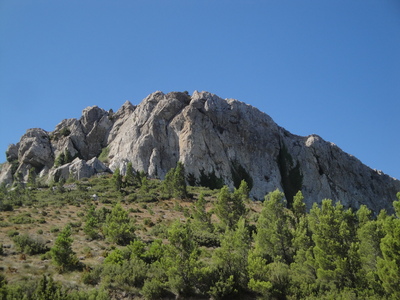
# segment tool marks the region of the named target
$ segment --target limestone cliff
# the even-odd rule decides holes
[[[95,158],[101,154],[111,171],[119,167],[124,174],[128,162],[132,162],[134,169],[143,170],[151,177],[162,179],[170,168],[174,167],[179,160],[185,164],[188,183],[215,186],[226,184],[232,188],[245,179],[252,188],[251,195],[256,199],[262,199],[266,193],[278,188],[284,192],[289,204],[297,190],[302,190],[308,207],[325,198],[341,201],[344,205],[357,208],[364,203],[376,212],[383,208],[392,211],[392,204],[400,187],[400,181],[367,167],[354,157],[344,152],[336,146],[315,135],[304,137],[293,135],[277,125],[268,115],[249,105],[233,99],[222,99],[212,93],[195,91],[192,96],[185,93],[174,92],[167,94],[156,92],[146,97],[137,107],[127,102],[115,113],[94,106],[85,109],[80,120],[72,119],[62,121],[53,132],[46,132],[40,129],[29,129],[17,145],[11,145],[7,151],[7,161],[0,173],[0,181],[10,183],[17,173],[26,179],[32,166],[42,176],[48,176],[58,179],[73,175],[77,178],[87,177],[99,172],[109,171],[107,167]]]

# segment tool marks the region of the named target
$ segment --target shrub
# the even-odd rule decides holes
[[[57,226],[53,226],[50,228],[50,232],[53,233],[59,232],[60,230]]]
[[[34,220],[29,213],[24,213],[17,215],[9,218],[10,222],[14,223],[15,224],[29,224],[34,223]]]
[[[21,235],[17,235],[13,237],[13,241],[18,251],[31,255],[44,253],[48,251],[48,248],[45,243],[41,240],[37,238],[30,237],[29,235],[25,234]]]
[[[81,280],[84,284],[89,285],[96,285],[100,282],[101,278],[101,275],[103,267],[100,265],[99,265],[92,270],[84,272],[81,277]]]
[[[147,226],[151,227],[155,225],[151,220],[150,218],[145,218],[143,221],[144,225]]]
[[[7,234],[8,237],[13,238],[15,236],[19,235],[19,232],[16,230],[12,229],[8,231]]]
[[[71,134],[71,130],[67,127],[63,127],[60,131],[60,134],[63,136],[69,136]]]
[[[165,284],[163,283],[159,280],[155,278],[153,278],[153,279],[145,281],[141,292],[143,295],[145,299],[161,299],[164,295],[165,297],[166,293]]]
[[[108,156],[110,151],[109,147],[104,147],[106,148],[103,148],[98,158],[101,162],[106,163],[108,163]]]
[[[11,202],[9,201],[0,201],[0,211],[13,211],[13,206]]]

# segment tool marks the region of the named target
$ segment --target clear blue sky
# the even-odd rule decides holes
[[[4,153],[10,143],[17,143],[28,128],[38,127],[51,131],[63,118],[79,118],[84,107],[93,105],[116,110],[127,100],[137,104],[150,93],[159,90],[164,92],[206,90],[225,98],[234,98],[252,105],[267,113],[281,126],[298,135],[317,134],[358,158],[370,167],[382,170],[390,175],[400,179],[400,113],[400,0],[317,0],[313,1],[193,0],[88,1],[82,0],[0,0],[0,161],[5,161]]]

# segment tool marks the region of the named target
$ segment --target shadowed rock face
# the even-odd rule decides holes
[[[376,212],[383,208],[392,211],[392,204],[400,187],[400,182],[380,172],[370,169],[354,157],[316,135],[305,137],[293,135],[277,125],[268,115],[249,105],[233,99],[222,99],[212,93],[195,91],[192,96],[176,92],[167,94],[156,92],[148,96],[137,107],[127,102],[115,113],[107,112],[96,106],[84,109],[81,120],[71,119],[62,121],[53,132],[49,133],[35,129],[23,136],[17,145],[11,145],[7,152],[7,157],[10,162],[18,159],[18,168],[26,178],[29,167],[33,166],[44,174],[62,174],[73,173],[77,177],[88,176],[106,168],[100,161],[90,164],[85,162],[97,156],[107,146],[109,167],[112,171],[119,167],[124,174],[128,162],[132,162],[134,169],[143,170],[153,177],[162,179],[170,168],[175,167],[178,161],[183,162],[190,183],[224,183],[233,188],[244,178],[252,188],[251,195],[256,199],[263,199],[265,194],[277,188],[285,192],[289,206],[297,190],[302,190],[308,209],[315,202],[320,202],[325,198],[341,201],[344,205],[357,208],[364,203]],[[69,161],[63,166],[49,170],[58,156],[67,150],[74,161]],[[6,164],[0,174],[0,180],[10,181],[10,169]]]

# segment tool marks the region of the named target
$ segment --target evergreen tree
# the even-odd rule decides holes
[[[338,203],[334,206],[331,200],[324,199],[320,208],[315,202],[312,209],[311,208],[309,221],[312,232],[312,238],[314,243],[313,252],[316,261],[314,261],[317,275],[317,282],[322,290],[333,291],[342,290],[345,288],[354,288],[357,282],[357,272],[360,267],[360,262],[357,254],[357,244],[355,239],[355,230],[354,222],[355,217],[351,210],[344,210],[342,205]]]
[[[145,194],[149,192],[150,188],[149,183],[149,181],[146,176],[143,176],[141,179],[141,184],[140,191]]]
[[[196,224],[200,226],[202,230],[209,230],[212,226],[211,219],[211,215],[210,213],[206,211],[206,201],[204,196],[204,192],[200,193],[199,198],[195,203],[194,205],[192,214]]]
[[[112,179],[114,186],[115,190],[117,191],[121,191],[122,185],[122,176],[118,167],[114,172],[113,175]]]
[[[400,200],[393,203],[396,212],[396,216],[386,217],[383,222],[383,228],[385,236],[381,239],[380,248],[382,252],[382,257],[378,257],[377,261],[378,273],[379,277],[386,292],[394,299],[400,299]]]
[[[173,184],[174,193],[174,197],[180,199],[184,199],[188,197],[185,177],[185,173],[184,166],[182,162],[178,162],[176,167],[174,171],[173,180],[172,184]]]
[[[34,167],[33,167],[29,169],[28,178],[28,185],[31,187],[36,187],[36,178],[37,176],[36,171]]]
[[[65,149],[64,154],[64,164],[65,164],[69,163],[73,161],[73,158],[71,154],[68,149]]]
[[[255,250],[254,248],[255,255],[264,258],[267,262],[278,261],[282,261],[290,264],[293,260],[293,251],[292,242],[293,234],[290,228],[292,221],[289,211],[285,208],[284,201],[284,194],[278,190],[276,190],[266,195],[262,210],[257,223],[257,233],[255,237]]]
[[[260,297],[256,299],[286,299],[287,294],[289,293],[290,283],[290,279],[289,266],[282,262],[278,261],[267,264],[263,258],[250,255],[249,258],[249,273],[250,279],[248,285],[251,290],[259,294]]]
[[[250,244],[250,240],[249,233],[246,226],[244,218],[240,218],[235,229],[227,228],[221,240],[221,247],[215,250],[212,257],[214,272],[216,275],[216,279],[210,290],[210,295],[217,299],[227,297],[247,290],[248,278],[247,268],[248,260],[248,255]]]
[[[383,256],[380,247],[380,242],[384,235],[383,229],[382,229],[377,220],[372,220],[372,212],[364,205],[362,205],[357,212],[358,227],[356,232],[359,245],[358,250],[358,254],[360,258],[361,266],[358,272],[358,276],[360,280],[358,287],[361,290],[365,293],[383,295],[383,290],[377,271],[377,260]]]
[[[63,300],[67,298],[66,293],[63,292],[61,285],[55,282],[54,282],[53,278],[49,276],[43,275],[38,284],[34,292],[33,291],[32,299],[39,300]]]
[[[122,207],[120,203],[117,203],[114,207],[109,215],[107,215],[105,224],[103,226],[103,232],[106,238],[112,242],[116,243],[119,245],[126,245],[135,239],[135,229],[133,224],[133,220],[129,217],[128,212]]]
[[[173,196],[179,199],[184,199],[188,197],[184,166],[181,162],[178,162],[176,168],[171,168],[167,173],[164,179],[162,187],[163,191],[165,197],[169,198]]]
[[[170,244],[167,246],[166,255],[164,261],[164,265],[166,268],[166,273],[168,277],[168,285],[171,291],[178,296],[189,296],[193,291],[193,289],[196,284],[197,280],[195,271],[202,266],[199,260],[200,252],[197,245],[192,238],[192,230],[190,222],[185,224],[178,221],[172,224],[172,225],[168,231],[168,240]]]
[[[246,181],[244,180],[242,180],[238,189],[235,189],[234,194],[236,194],[236,197],[239,197],[244,202],[248,200],[249,198],[249,194],[250,190]]]
[[[298,223],[299,222],[301,218],[305,217],[306,213],[306,206],[304,202],[304,197],[301,191],[298,191],[296,195],[293,198],[292,210],[295,217],[296,223]]]
[[[59,154],[56,159],[54,163],[54,166],[57,167],[61,166],[65,164],[65,155],[63,152]]]
[[[243,202],[242,195],[239,193],[235,193],[232,195],[229,191],[228,187],[224,186],[220,191],[218,195],[217,201],[215,205],[215,212],[220,220],[223,227],[234,228],[241,216],[244,216],[246,212],[246,208]]]
[[[125,181],[127,185],[127,186],[131,186],[135,185],[135,176],[133,168],[132,162],[129,162],[127,165],[126,175],[125,177]]]
[[[59,269],[62,272],[76,266],[78,262],[75,252],[73,252],[72,247],[73,240],[71,237],[71,226],[66,226],[57,237],[54,246],[51,248],[50,253],[54,263]]]
[[[162,184],[162,189],[164,194],[166,198],[171,198],[173,194],[174,190],[173,189],[173,182],[175,170],[176,169],[172,168],[167,173]]]
[[[96,217],[92,216],[90,216],[86,218],[86,222],[83,229],[84,233],[92,240],[97,239],[99,236],[98,231],[98,227],[99,223]]]

